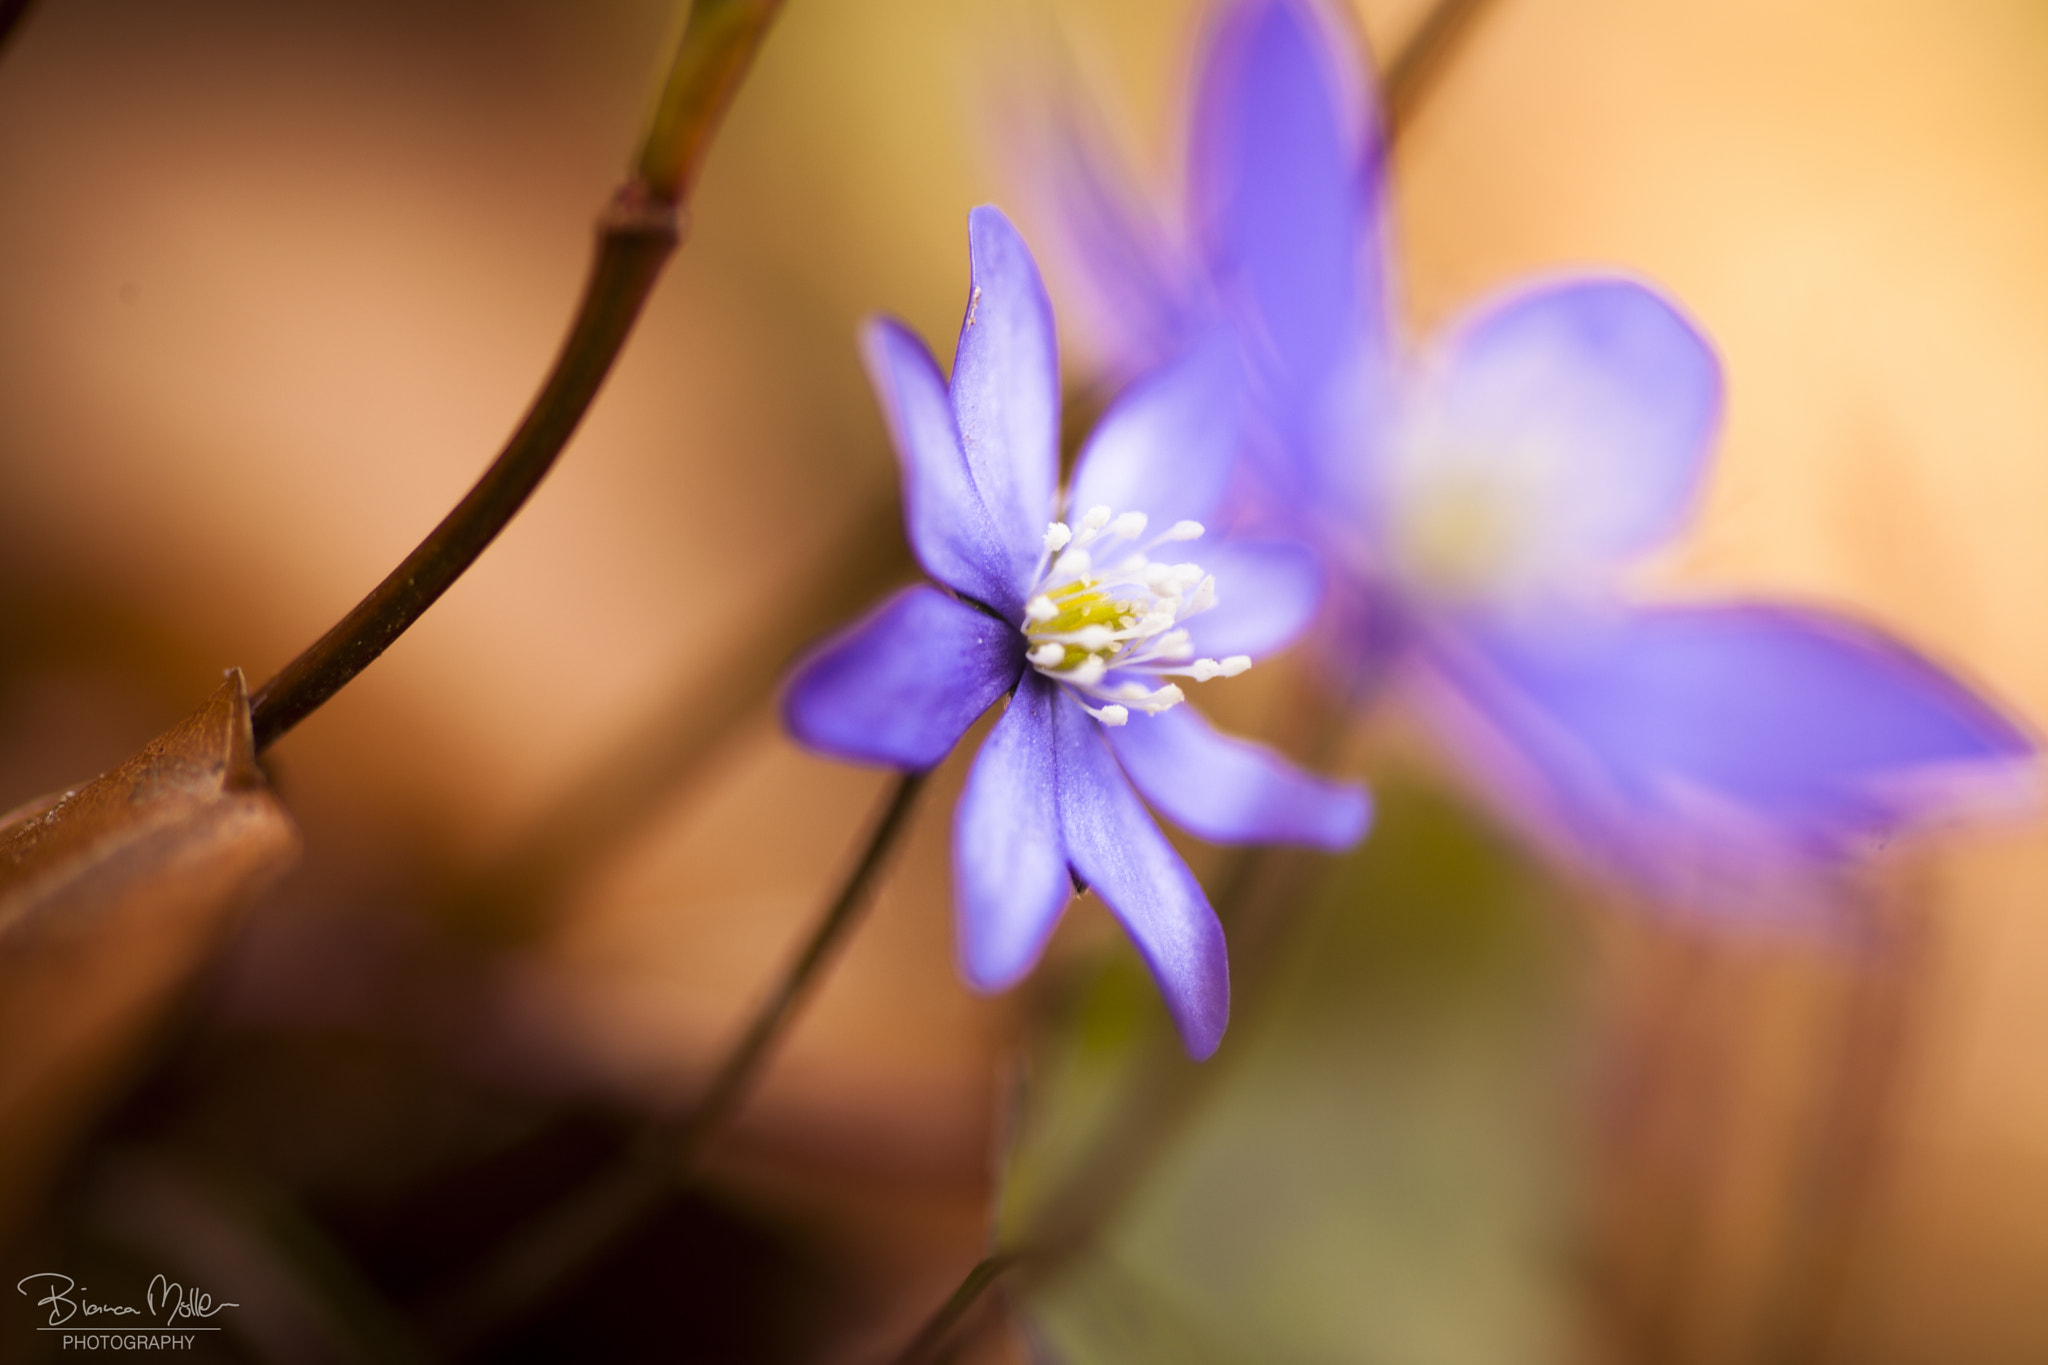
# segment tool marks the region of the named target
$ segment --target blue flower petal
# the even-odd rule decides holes
[[[1152,534],[1162,533],[1179,520],[1211,523],[1223,497],[1238,450],[1236,362],[1227,334],[1217,333],[1199,342],[1175,362],[1137,382],[1110,406],[1080,454],[1066,513],[1072,519],[1097,506],[1147,514]]]
[[[1354,88],[1356,60],[1342,49],[1312,5],[1300,0],[1247,0],[1228,9],[1212,39],[1198,86],[1189,172],[1193,221],[1222,300],[1243,325],[1245,350],[1261,379],[1270,415],[1283,422],[1308,417],[1337,366],[1360,345],[1385,349],[1386,321],[1379,138],[1370,103]]]
[[[2014,723],[1929,661],[1882,634],[1823,612],[1756,605],[1645,609],[1587,629],[1479,641],[1483,672],[1464,676],[1488,719],[1514,742],[1564,808],[1563,817],[1596,840],[1660,831],[1697,848],[1723,830],[1748,844],[1816,858],[1840,857],[1852,844],[1952,802],[1976,783],[2008,778],[2034,755],[2034,744]]]
[[[936,765],[978,716],[1014,683],[1022,666],[1022,635],[977,609],[923,584],[899,592],[861,621],[821,644],[796,668],[782,702],[785,727],[802,745],[837,758],[915,770]]]
[[[921,564],[932,577],[963,594],[1021,619],[1022,600],[1011,554],[971,475],[943,378],[924,343],[899,323],[883,318],[870,323],[862,332],[863,351],[872,381],[889,424],[902,475],[907,537]]]
[[[1000,210],[986,205],[970,212],[970,298],[955,359],[951,396],[971,475],[1006,555],[1017,606],[1036,568],[1046,525],[1052,518],[1058,459],[1060,385],[1053,316],[1036,264],[1021,237]]]
[[[1720,369],[1710,345],[1671,302],[1639,283],[1613,279],[1584,279],[1521,290],[1482,306],[1451,333],[1431,407],[1433,444],[1466,460],[1516,462],[1521,468],[1519,487],[1538,502],[1525,513],[1557,559],[1600,566],[1649,548],[1669,536],[1685,516],[1703,471],[1721,408]]]
[[[1059,916],[1073,894],[1058,812],[1054,710],[1057,688],[1028,672],[977,756],[957,810],[953,855],[961,971],[972,986],[984,991],[1004,988],[1023,976],[1037,960]]]
[[[1362,786],[1325,780],[1304,772],[1269,748],[1219,733],[1191,706],[1183,705],[1155,716],[1133,716],[1127,725],[1104,731],[1125,772],[1150,804],[1187,831],[1213,843],[1273,842],[1303,844],[1335,852],[1348,848],[1363,838],[1370,820],[1370,802]]]
[[[1291,542],[1228,539],[1214,543],[1198,540],[1188,547],[1189,556],[1216,579],[1217,605],[1186,621],[1196,656],[1220,658],[1241,653],[1259,659],[1287,645],[1311,623],[1322,600],[1323,578],[1312,553]]]
[[[1039,146],[1026,156],[1025,176],[1059,236],[1060,256],[1081,296],[1078,300],[1109,376],[1122,381],[1158,367],[1200,335],[1207,311],[1198,271],[1173,241],[1075,75],[1063,73],[1058,100]]]
[[[1229,992],[1227,954],[1221,926],[1196,880],[1139,801],[1103,739],[1102,729],[1072,696],[1059,693],[1053,718],[1056,737],[1061,828],[1071,863],[1126,928],[1155,977],[1189,1054],[1199,1061],[1211,1054],[1220,1042],[1228,1018]]]

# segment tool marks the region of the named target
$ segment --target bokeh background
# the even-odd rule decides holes
[[[639,1116],[682,1108],[844,867],[885,780],[802,755],[775,730],[770,677],[809,630],[910,571],[894,531],[894,468],[851,341],[865,313],[896,312],[948,351],[965,291],[964,214],[991,198],[1038,222],[1003,160],[1003,102],[1055,50],[1093,88],[1132,155],[1168,193],[1202,6],[1183,0],[791,0],[715,151],[681,252],[583,430],[529,509],[420,626],[272,754],[306,844],[51,1186],[35,1250],[249,1281],[273,1308],[215,1345],[223,1359],[377,1358],[431,1293],[559,1191],[619,1156]],[[2048,1357],[2048,827],[2010,822],[1891,851],[1861,889],[1877,932],[1855,946],[1712,932],[1541,867],[1493,826],[1397,717],[1377,717],[1314,759],[1384,786],[1384,826],[1365,855],[1303,881],[1267,957],[1270,1008],[1242,1011],[1207,1092],[1100,1254],[975,1333],[974,1359],[2027,1362]],[[199,703],[229,664],[265,678],[365,592],[459,497],[513,424],[554,350],[678,17],[663,2],[43,0],[0,58],[0,807],[107,768]],[[2034,0],[1738,0],[1706,7],[1602,0],[1490,0],[1448,57],[1393,162],[1405,311],[1419,336],[1488,288],[1530,271],[1613,265],[1668,285],[1721,347],[1729,378],[1728,425],[1699,523],[1645,590],[1760,592],[1841,606],[1911,638],[2041,726],[2048,706],[2048,11]],[[971,997],[952,974],[944,814],[960,763],[943,771],[887,887],[695,1195],[677,1201],[597,1273],[486,1348],[492,1359],[867,1359],[905,1339],[985,1246],[999,1151],[1028,1176],[1087,1130],[1129,1042],[1156,1025],[1098,906],[1078,907],[1039,986],[1002,1000]],[[1232,722],[1294,744],[1285,664],[1223,702]],[[1419,0],[1360,0],[1360,30],[1384,56],[1421,18]],[[31,1352],[25,1307],[0,1309],[0,1356]],[[1076,390],[1089,382],[1086,335],[1064,337]]]

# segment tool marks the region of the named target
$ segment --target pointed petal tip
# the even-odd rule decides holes
[[[948,390],[972,483],[990,518],[998,552],[1007,558],[1008,590],[1020,593],[1034,572],[1039,536],[1052,511],[1059,468],[1060,372],[1053,310],[1038,265],[1021,236],[1000,209],[986,205],[969,212],[970,288]]]
[[[969,211],[970,249],[984,241],[1007,240],[1022,244],[1022,239],[1011,219],[1001,207],[991,202],[978,205]]]

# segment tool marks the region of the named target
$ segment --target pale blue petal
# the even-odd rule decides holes
[[[977,756],[956,813],[954,872],[960,960],[964,977],[984,992],[1004,988],[1022,977],[1036,961],[1073,891],[1058,813],[1054,710],[1057,689],[1034,673],[1027,673]]]
[[[1080,454],[1066,515],[1075,519],[1094,507],[1147,514],[1154,536],[1179,521],[1213,522],[1229,481],[1238,448],[1236,358],[1227,334],[1215,333],[1195,345],[1181,358],[1136,383],[1110,406]]]
[[[872,382],[888,422],[901,469],[907,537],[920,562],[932,577],[965,595],[1021,618],[1022,589],[1017,580],[1011,553],[970,474],[944,381],[924,343],[896,321],[881,318],[863,328],[862,347]]]
[[[789,733],[808,748],[841,759],[916,770],[933,766],[945,756],[969,726],[1015,682],[1022,666],[1021,633],[925,584],[899,592],[861,621],[816,647],[795,669],[783,700],[783,717]]]
[[[1304,772],[1269,748],[1219,733],[1191,706],[1183,705],[1155,716],[1133,715],[1126,725],[1104,730],[1120,763],[1146,801],[1188,832],[1213,843],[1293,843],[1339,852],[1363,838],[1370,821],[1370,802],[1362,786],[1325,780]]]
[[[1782,607],[1718,606],[1643,610],[1591,630],[1546,632],[1545,639],[1481,640],[1482,672],[1467,675],[1475,696],[1565,805],[1564,817],[1598,841],[1660,821],[1695,838],[1716,825],[1822,858],[1970,795],[1974,784],[2007,778],[2036,752],[2027,734],[1961,682],[1889,637],[1830,614]]]
[[[1554,550],[1550,558],[1598,564],[1635,554],[1666,539],[1685,518],[1701,478],[1722,407],[1720,369],[1709,343],[1671,302],[1638,282],[1614,279],[1581,279],[1521,290],[1484,305],[1455,329],[1444,351],[1430,413],[1429,439],[1448,456],[1472,462],[1515,466],[1510,475],[1531,501],[1527,513]]]
[[[1153,973],[1189,1054],[1198,1060],[1208,1057],[1220,1042],[1227,1021],[1229,1001],[1228,963],[1222,928],[1197,881],[1139,801],[1103,739],[1101,727],[1063,690],[1054,710],[1058,770],[1060,822],[1071,864],[1125,927]]]
[[[1021,237],[1000,210],[985,205],[970,213],[970,297],[956,355],[950,393],[970,472],[1004,550],[1019,603],[1036,568],[1045,527],[1052,518],[1058,459],[1060,383],[1052,312],[1036,264]]]
[[[1026,175],[1059,235],[1062,262],[1079,287],[1089,333],[1096,342],[1110,377],[1124,380],[1163,364],[1201,334],[1205,312],[1196,270],[1174,243],[1083,90],[1079,78],[1069,74],[1059,90],[1042,146],[1029,156]]]
[[[1386,318],[1379,139],[1371,103],[1355,86],[1360,61],[1305,0],[1251,0],[1228,7],[1212,39],[1198,85],[1190,163],[1192,213],[1219,295],[1244,329],[1244,343],[1277,420],[1304,418],[1337,366],[1361,346],[1383,348]]]
[[[1201,539],[1185,547],[1190,561],[1198,563],[1216,579],[1216,606],[1187,620],[1196,656],[1220,658],[1243,653],[1257,660],[1289,644],[1313,621],[1322,598],[1323,578],[1312,553],[1292,542],[1227,539],[1213,544]]]

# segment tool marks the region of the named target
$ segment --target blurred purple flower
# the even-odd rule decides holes
[[[1191,832],[1215,842],[1279,841],[1342,849],[1362,837],[1369,814],[1363,791],[1306,776],[1266,749],[1212,731],[1170,679],[1234,675],[1296,634],[1314,614],[1321,585],[1312,557],[1293,544],[1226,540],[1201,551],[1201,566],[1156,557],[1204,537],[1235,459],[1233,360],[1228,345],[1203,345],[1119,398],[1085,446],[1065,497],[1058,492],[1059,383],[1052,315],[1031,253],[1001,212],[984,206],[969,215],[971,290],[950,386],[922,342],[897,322],[877,320],[865,332],[865,355],[901,460],[908,537],[921,563],[939,584],[909,587],[799,665],[784,700],[787,729],[808,747],[838,758],[917,771],[938,764],[982,712],[1008,692],[1012,698],[974,763],[955,820],[955,880],[962,972],[977,989],[1007,987],[1033,965],[1079,880],[1093,888],[1124,925],[1154,972],[1190,1053],[1205,1058],[1219,1043],[1229,1008],[1223,933],[1200,887],[1132,790]]]
[[[1399,345],[1390,301],[1382,136],[1351,44],[1310,0],[1236,0],[1221,11],[1202,62],[1191,134],[1186,221],[1177,233],[1150,217],[1103,142],[1072,114],[1043,165],[1072,259],[1102,313],[1132,322],[1105,335],[1113,371],[1139,372],[1222,326],[1236,336],[1253,502],[1303,520],[1332,578],[1337,666],[1360,693],[1397,676],[1510,812],[1541,835],[1662,891],[1694,898],[1753,888],[1759,876],[1824,868],[1862,843],[2031,773],[2031,739],[1969,689],[1903,645],[1826,611],[1754,604],[1636,606],[1621,597],[1620,571],[1679,531],[1696,495],[1721,410],[1721,378],[1713,350],[1678,308],[1641,282],[1603,276],[1526,283],[1480,304],[1418,357]]]

